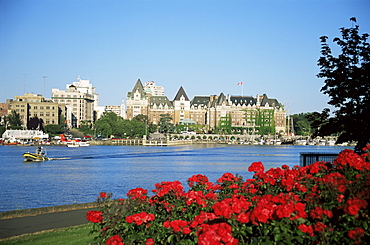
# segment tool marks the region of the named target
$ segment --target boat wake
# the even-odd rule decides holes
[[[64,157],[62,158],[49,158],[49,160],[62,160],[73,159],[69,157]]]

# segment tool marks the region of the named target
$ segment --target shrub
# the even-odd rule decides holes
[[[243,180],[242,176],[225,173],[214,184],[204,175],[199,174],[188,178],[189,191],[186,192],[179,181],[156,183],[152,196],[148,196],[148,191],[141,188],[132,189],[127,194],[127,199],[111,199],[111,194],[101,193],[98,199],[100,211],[88,211],[87,219],[95,223],[93,232],[97,234],[96,240],[102,244],[319,244],[366,244],[369,240],[370,164],[363,159],[368,155],[359,156],[351,150],[343,150],[334,161],[334,166],[327,162],[317,162],[309,166],[289,168],[285,165],[265,171],[262,162],[253,162],[247,170],[255,173],[252,179]]]

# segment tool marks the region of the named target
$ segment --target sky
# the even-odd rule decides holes
[[[167,97],[172,101],[181,85],[189,97],[225,94],[251,96],[266,94],[284,104],[289,114],[319,111],[327,107],[328,96],[319,91],[324,84],[316,75],[319,71],[317,64],[320,54],[320,36],[328,36],[330,41],[335,37],[340,37],[340,27],[352,27],[351,17],[356,17],[361,33],[370,33],[370,1],[366,0],[170,0],[104,0],[0,0],[0,102],[28,93],[40,94],[50,99],[52,87],[65,90],[66,85],[77,81],[78,77],[89,80],[100,96],[100,105],[120,105],[139,78],[142,82],[153,81],[159,86],[163,86]],[[337,45],[330,44],[334,51]]]

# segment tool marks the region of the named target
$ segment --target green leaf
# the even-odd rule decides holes
[[[275,242],[279,241],[281,239],[282,235],[278,233],[279,234],[275,234],[274,239]]]
[[[173,241],[175,236],[173,234],[171,235],[167,238],[167,242],[170,244],[173,244]]]

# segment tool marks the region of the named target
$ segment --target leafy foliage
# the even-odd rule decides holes
[[[159,132],[163,133],[167,133],[174,130],[174,126],[171,122],[173,118],[169,115],[171,114],[160,114],[160,120],[158,124],[158,128]]]
[[[102,116],[95,122],[94,126],[94,130],[96,134],[104,137],[108,137],[112,136],[117,137],[136,137],[140,138],[146,134],[146,123],[142,121],[143,117],[139,117],[141,118],[139,121],[135,119],[131,120],[126,120],[112,112],[104,112]]]
[[[21,127],[22,125],[21,115],[15,111],[13,109],[12,111],[8,117],[9,122],[9,126],[14,128],[15,127]]]
[[[51,124],[44,126],[44,132],[54,136],[56,135],[63,134],[64,132],[64,127],[60,125]]]
[[[313,114],[311,113],[298,113],[300,114],[295,114],[290,116],[293,120],[293,122],[294,132],[299,135],[311,135],[311,132],[312,130],[310,121],[307,119]]]
[[[365,244],[369,241],[370,169],[368,154],[359,155],[351,150],[343,150],[334,161],[335,169],[330,163],[320,162],[301,168],[296,166],[292,169],[285,165],[280,168],[271,168],[265,172],[262,162],[254,162],[248,167],[248,172],[255,172],[253,179],[243,180],[242,176],[226,173],[214,183],[210,182],[206,176],[199,174],[193,176],[188,179],[189,191],[185,191],[180,181],[165,181],[155,184],[154,195],[150,197],[147,190],[140,188],[131,189],[127,194],[128,199],[111,199],[112,195],[101,191],[98,201],[101,210],[87,212],[86,218],[95,224],[92,233],[97,233],[97,241],[102,244],[245,244]],[[370,152],[370,145],[363,150]]]
[[[44,129],[43,125],[43,121],[41,117],[40,119],[37,117],[34,117],[30,118],[27,124],[27,129],[31,130],[35,130],[38,129],[43,131]]]
[[[355,27],[349,28],[341,28],[342,38],[336,37],[332,41],[339,46],[341,52],[336,58],[332,53],[332,51],[327,42],[328,37],[324,36],[321,37],[321,56],[318,61],[320,71],[317,76],[325,79],[321,91],[330,97],[328,104],[333,105],[335,108],[331,117],[329,109],[324,109],[322,113],[315,113],[310,119],[317,128],[314,136],[322,136],[339,133],[338,143],[350,141],[357,141],[356,151],[360,151],[369,141],[370,137],[370,127],[369,123],[370,107],[370,46],[367,40],[369,34],[359,34],[359,26],[355,24]],[[355,17],[350,20],[356,22]]]

